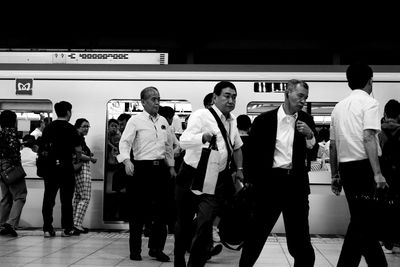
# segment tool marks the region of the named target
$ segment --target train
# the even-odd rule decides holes
[[[18,130],[22,136],[32,131],[42,118],[47,116],[55,119],[54,104],[64,100],[73,104],[71,124],[78,118],[86,118],[91,126],[85,141],[99,161],[91,165],[92,177],[92,197],[83,225],[91,229],[124,230],[128,229],[128,225],[122,214],[129,204],[122,194],[112,189],[113,172],[108,167],[108,121],[122,113],[136,114],[141,111],[140,92],[144,87],[153,86],[159,89],[162,105],[168,105],[174,108],[179,122],[184,127],[185,118],[193,111],[203,107],[203,97],[213,90],[214,85],[221,80],[228,80],[234,83],[237,89],[237,101],[233,115],[247,114],[253,119],[260,113],[279,106],[283,101],[287,81],[291,79],[301,79],[309,84],[309,96],[305,110],[312,115],[319,129],[329,129],[330,114],[335,104],[352,92],[347,84],[344,65],[305,66],[297,65],[288,66],[278,65],[166,65],[48,64],[0,64],[0,110],[11,109],[18,114]],[[329,160],[326,156],[319,156],[311,163],[310,180],[311,190],[310,199],[310,233],[315,234],[345,234],[349,220],[349,212],[344,194],[336,196],[331,193]],[[18,226],[22,228],[42,228],[42,218],[41,211],[44,187],[42,178],[37,176],[35,167],[31,167],[27,172],[28,197]],[[390,99],[400,99],[400,66],[372,66],[374,71],[373,96],[379,101],[382,117],[384,104]],[[54,227],[60,227],[60,204],[58,196],[54,212]],[[283,233],[285,228],[281,217],[272,232]]]

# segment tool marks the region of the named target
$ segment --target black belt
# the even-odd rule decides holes
[[[293,173],[292,169],[278,168],[272,168],[272,173],[275,175],[284,175],[288,176],[293,174]]]
[[[157,160],[134,160],[134,165],[147,166],[161,166],[165,163],[164,159],[159,159]]]

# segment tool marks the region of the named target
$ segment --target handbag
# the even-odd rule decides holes
[[[370,218],[373,228],[374,234],[378,240],[387,242],[398,243],[400,242],[400,195],[392,192],[391,188],[387,189],[376,189],[373,193],[369,194],[364,194],[355,196],[356,201],[362,202],[368,209],[370,214]]]
[[[252,214],[251,187],[248,185],[244,185],[232,198],[226,201],[221,211],[220,217],[220,221],[218,225],[221,242],[226,248],[239,251],[242,247],[248,230],[250,226],[250,222]]]
[[[5,184],[10,185],[15,183],[26,177],[26,174],[21,164],[16,166],[11,166],[1,172],[1,178]]]
[[[195,173],[193,180],[192,179],[191,189],[194,193],[199,194],[201,193],[214,194],[217,182],[219,175],[219,168],[220,154],[217,147],[216,140],[216,136],[214,135],[211,140],[208,148],[203,148],[199,162],[197,167]]]

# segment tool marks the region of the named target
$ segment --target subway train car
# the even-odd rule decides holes
[[[203,107],[203,99],[206,94],[212,91],[215,84],[221,80],[230,80],[236,85],[238,96],[234,115],[247,114],[253,119],[260,113],[279,106],[283,100],[287,81],[291,79],[301,79],[307,81],[310,87],[306,110],[313,115],[321,134],[320,147],[313,161],[309,162],[311,168],[310,175],[311,190],[310,201],[310,231],[314,234],[344,234],[349,220],[349,213],[344,195],[334,196],[330,189],[329,157],[325,143],[329,138],[326,134],[329,128],[330,114],[335,104],[350,93],[345,76],[346,66],[240,66],[166,65],[162,66],[146,65],[13,64],[0,64],[0,110],[10,109],[17,112],[20,137],[30,133],[44,117],[56,118],[53,108],[55,103],[63,100],[68,101],[73,105],[71,124],[78,118],[87,118],[91,127],[85,140],[98,160],[96,164],[92,164],[92,198],[83,225],[92,229],[127,229],[126,211],[129,206],[124,188],[114,186],[116,177],[112,148],[118,141],[108,137],[108,120],[117,118],[122,112],[134,115],[142,110],[140,99],[140,91],[147,86],[154,86],[159,89],[162,105],[168,105],[176,109],[177,135],[184,129],[186,118],[192,111]],[[19,223],[19,227],[42,227],[41,211],[43,194],[43,180],[36,175],[36,167],[26,167],[27,173],[28,197]],[[380,109],[382,116],[385,103],[391,98],[400,99],[400,68],[396,66],[374,66],[374,88],[373,95],[380,103]],[[60,227],[60,205],[58,199],[54,211],[54,227]],[[281,218],[274,228],[274,232],[285,232]]]

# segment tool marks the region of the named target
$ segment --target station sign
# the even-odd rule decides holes
[[[33,85],[33,79],[17,79],[15,80],[16,90],[16,95],[32,95]]]
[[[78,51],[80,52],[0,52],[0,64],[68,64],[140,64],[163,65],[168,64],[168,53],[152,52],[122,52],[118,51],[96,52],[84,52]]]

